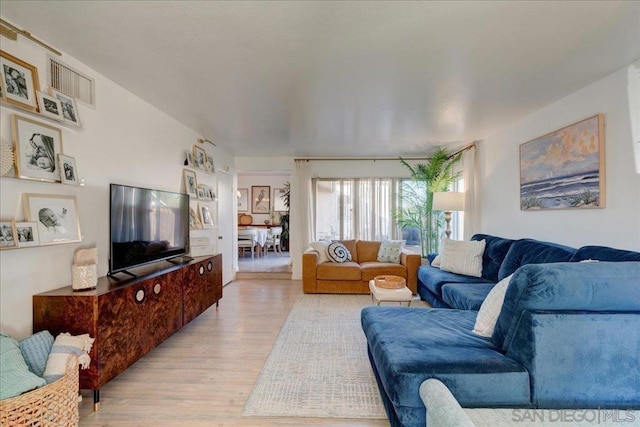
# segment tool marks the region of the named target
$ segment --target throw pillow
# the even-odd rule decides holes
[[[45,330],[37,333],[19,342],[19,346],[23,356],[28,366],[30,371],[42,378],[45,369],[48,357],[54,342],[54,338],[49,331]]]
[[[347,262],[352,260],[351,254],[347,248],[341,243],[337,242],[333,242],[329,244],[327,251],[329,259],[333,262],[338,263],[342,263]]]
[[[483,302],[478,312],[473,332],[481,336],[490,338],[492,335],[505,298],[505,294],[513,274],[511,274],[503,279],[494,286]]]
[[[67,361],[70,355],[75,354],[79,356],[78,359],[81,368],[85,369],[89,367],[90,359],[88,354],[91,349],[94,339],[87,334],[76,336],[72,336],[68,333],[62,333],[56,337],[47,361],[46,367],[43,376],[48,384],[62,377],[66,370]]]
[[[459,241],[447,239],[443,239],[441,251],[441,261],[440,270],[476,277],[481,277],[482,273],[482,259],[486,243],[485,240],[477,241]]]
[[[391,240],[387,241],[383,241],[380,246],[377,256],[377,261],[380,262],[394,263],[399,264],[400,262],[400,255],[404,244],[404,240]]]
[[[433,267],[438,268],[440,268],[441,261],[441,257],[440,255],[436,255],[436,256],[433,260],[430,265]]]
[[[316,241],[309,244],[309,245],[314,251],[318,252],[318,264],[330,261],[328,254],[328,247],[331,242],[325,241]]]
[[[30,372],[20,350],[18,342],[9,336],[0,333],[0,400],[13,397],[42,386],[46,384],[45,380]]]

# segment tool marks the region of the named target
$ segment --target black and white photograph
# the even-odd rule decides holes
[[[80,225],[77,213],[76,196],[62,195],[34,194],[23,194],[24,211],[28,221],[32,221],[37,223],[41,246],[70,243],[81,242],[81,238]]]
[[[194,159],[193,157],[194,165],[194,166],[200,169],[205,170],[206,170],[206,151],[202,148],[198,146],[193,146],[193,151]]]
[[[213,158],[214,157],[206,153],[206,157],[205,168],[207,172],[215,173],[215,168]]]
[[[202,204],[201,202],[200,207],[201,217],[203,228],[212,228],[213,226],[213,220],[209,206],[206,204]]]
[[[58,154],[58,162],[60,170],[62,183],[67,184],[74,185],[78,185],[79,181],[77,173],[77,168],[75,158],[61,154]]]
[[[17,240],[16,225],[15,220],[11,219],[0,219],[0,249],[10,249],[18,247]]]
[[[189,219],[190,229],[201,229],[203,228],[201,218],[200,220],[200,215],[198,213],[198,202],[189,202]]]
[[[189,150],[185,150],[185,158],[184,165],[187,166],[194,167],[193,152]]]
[[[21,60],[4,51],[0,51],[0,68],[2,75],[3,86],[2,99],[6,102],[27,110],[37,112],[38,110],[38,103],[36,94],[39,89],[39,81],[36,67]]]
[[[15,154],[17,171],[20,178],[54,182],[61,182],[61,175],[58,169],[56,159],[58,154],[62,153],[62,134],[61,129],[18,115],[12,115],[12,128],[16,150]]]
[[[59,121],[64,121],[64,117],[62,111],[62,107],[61,103],[58,99],[47,94],[42,92],[37,92],[38,100],[40,107],[40,113],[45,116]]]
[[[187,169],[183,169],[183,174],[185,190],[190,197],[197,198],[199,197],[198,192],[198,188],[196,176],[195,172]]]
[[[37,222],[17,222],[16,226],[18,245],[21,248],[26,247],[30,247],[39,246],[40,244]]]
[[[80,127],[81,125],[76,104],[75,99],[55,89],[51,88],[51,95],[58,99],[61,103],[64,122],[71,125]]]

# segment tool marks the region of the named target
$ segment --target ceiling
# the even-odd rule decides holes
[[[511,123],[627,65],[640,57],[640,1],[521,1],[513,2],[471,1],[430,2],[371,1],[2,1],[2,17],[67,53],[237,156],[366,157],[424,155],[434,145],[460,146],[472,140],[482,139]]]

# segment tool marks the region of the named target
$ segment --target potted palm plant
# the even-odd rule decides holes
[[[421,246],[421,255],[425,259],[428,254],[438,252],[440,243],[439,230],[442,224],[442,213],[433,210],[433,192],[448,191],[451,184],[455,182],[460,176],[459,172],[454,172],[454,166],[461,160],[462,152],[451,154],[443,147],[437,147],[426,163],[422,164],[411,165],[401,158],[401,163],[410,170],[412,182],[403,184],[401,199],[401,207],[394,212],[394,219],[402,229],[415,228],[419,230]]]
[[[282,227],[281,242],[281,246],[283,250],[288,250],[289,234],[290,205],[290,182],[285,182],[283,186],[284,192],[282,196],[283,202],[287,212],[280,216],[280,223]]]

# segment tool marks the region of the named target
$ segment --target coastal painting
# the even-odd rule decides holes
[[[540,210],[578,208],[605,208],[604,134],[604,116],[599,114],[520,145],[520,190],[521,210]]]

